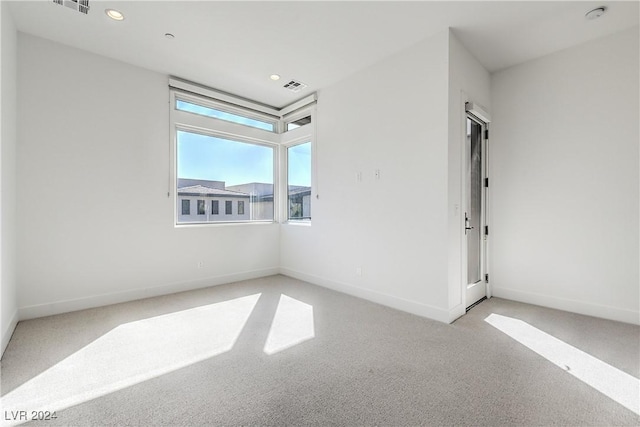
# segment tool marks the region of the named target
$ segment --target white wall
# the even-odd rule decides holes
[[[17,206],[20,218],[18,230],[18,271],[20,318],[27,318],[197,287],[277,273],[279,262],[279,234],[277,224],[260,224],[174,228],[174,198],[168,196],[170,164],[168,80],[166,76],[28,35],[18,34],[18,195]],[[196,268],[199,261],[204,261],[204,268]]]
[[[16,189],[16,135],[17,129],[16,106],[17,34],[15,26],[9,13],[6,2],[0,2],[0,36],[1,40],[0,53],[0,152],[0,183],[1,188],[0,211],[1,256],[0,261],[0,292],[1,302],[0,306],[1,330],[0,356],[3,353],[17,323],[16,254],[16,213],[15,209]]]
[[[639,116],[639,36],[638,27],[499,72],[492,76],[492,110],[493,116],[490,159],[493,220],[491,277],[495,295],[507,298],[628,322],[639,323]]]
[[[283,225],[281,233],[281,264],[283,273],[417,314],[445,321],[449,320],[448,303],[447,236],[448,88],[448,30],[437,35],[319,92],[316,121],[317,191],[319,199],[312,199],[312,226]],[[374,177],[376,168],[382,173],[379,180]],[[361,183],[356,180],[358,171],[362,176]],[[357,268],[361,268],[362,276],[356,275]]]
[[[449,128],[448,212],[449,220],[448,226],[449,240],[448,250],[449,294],[448,302],[452,320],[465,313],[465,309],[468,304],[464,299],[463,287],[466,288],[465,278],[461,273],[466,264],[463,256],[464,222],[464,192],[462,174],[464,167],[464,142],[466,138],[466,119],[465,102],[472,102],[483,106],[486,111],[490,111],[490,74],[460,42],[450,31],[449,52]]]

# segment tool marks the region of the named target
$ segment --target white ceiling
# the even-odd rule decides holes
[[[47,0],[11,2],[10,9],[18,30],[153,70],[176,76],[277,107],[285,106],[309,93],[332,84],[396,52],[449,27],[482,64],[491,72],[635,26],[639,24],[639,2],[626,2],[592,1],[500,2],[490,1],[450,2],[420,1],[405,2],[383,1],[370,2],[348,1],[335,2],[153,1],[118,1],[90,0],[91,11],[86,16]],[[288,79],[296,79],[310,85],[304,92],[292,93],[281,87]],[[602,5],[608,6],[608,13],[593,22],[583,18],[586,11]],[[104,8],[116,8],[127,16],[123,22],[112,21],[104,13]],[[268,78],[273,73],[281,74],[282,80],[275,82]],[[163,35],[169,31],[176,39],[170,40]]]

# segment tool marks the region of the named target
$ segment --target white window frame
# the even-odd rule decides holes
[[[299,225],[303,225],[310,226],[313,220],[314,204],[314,200],[318,199],[316,171],[316,150],[317,152],[315,133],[316,107],[313,105],[295,112],[283,118],[283,132],[281,135],[280,166],[280,180],[281,184],[279,193],[281,194],[280,211],[279,215],[282,224]],[[288,185],[288,148],[302,144],[311,142],[311,196],[310,200],[311,220],[289,220],[289,214]],[[299,127],[286,132],[286,123],[293,121],[306,116],[311,116],[311,123]]]
[[[277,193],[279,174],[278,160],[279,156],[279,134],[261,129],[176,109],[176,99],[184,99],[185,94],[171,88],[170,93],[170,113],[171,139],[170,164],[171,168],[169,192],[169,196],[173,198],[173,221],[175,227],[214,226],[219,226],[231,224],[260,224],[278,222],[278,211],[277,207],[279,202]],[[177,197],[177,140],[178,130],[197,134],[268,147],[273,149],[273,160],[274,210],[274,220],[234,221],[225,221],[221,214],[222,221],[210,222],[178,222]]]
[[[173,199],[173,222],[175,228],[206,226],[218,227],[233,224],[267,224],[278,223],[282,224],[311,225],[311,220],[295,220],[289,221],[288,217],[287,164],[287,148],[303,143],[311,142],[311,212],[314,213],[313,202],[318,198],[316,172],[316,140],[315,136],[316,106],[316,95],[312,94],[281,109],[277,109],[177,79],[170,78],[169,83],[170,123],[170,167],[168,197]],[[273,149],[274,220],[195,222],[178,222],[177,165],[177,139],[178,131],[188,132],[240,142],[269,147]],[[274,124],[274,130],[270,131],[242,124],[177,109],[176,100],[180,100],[261,121]],[[311,123],[286,132],[286,123],[311,115]],[[219,214],[223,219],[222,208],[219,204]]]

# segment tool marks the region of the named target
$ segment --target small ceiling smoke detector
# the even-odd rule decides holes
[[[301,82],[293,80],[291,80],[283,86],[285,88],[293,92],[298,92],[303,89],[307,87],[307,85]]]
[[[606,11],[606,7],[602,6],[589,11],[585,15],[586,19],[589,20],[594,20],[602,16]]]
[[[121,21],[125,19],[124,14],[121,12],[117,10],[113,9],[105,9],[105,12],[108,17],[112,19],[117,21]]]
[[[165,33],[165,37],[168,39],[174,39],[175,37],[175,35],[171,33]]]
[[[270,79],[276,81],[280,79],[280,75],[276,74],[272,74],[271,76],[270,74]]]

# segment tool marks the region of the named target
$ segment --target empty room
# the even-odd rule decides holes
[[[0,0],[0,298],[0,415],[3,425],[101,426],[106,425],[304,425],[597,426],[640,425],[640,3],[636,1],[370,1],[206,1]]]

